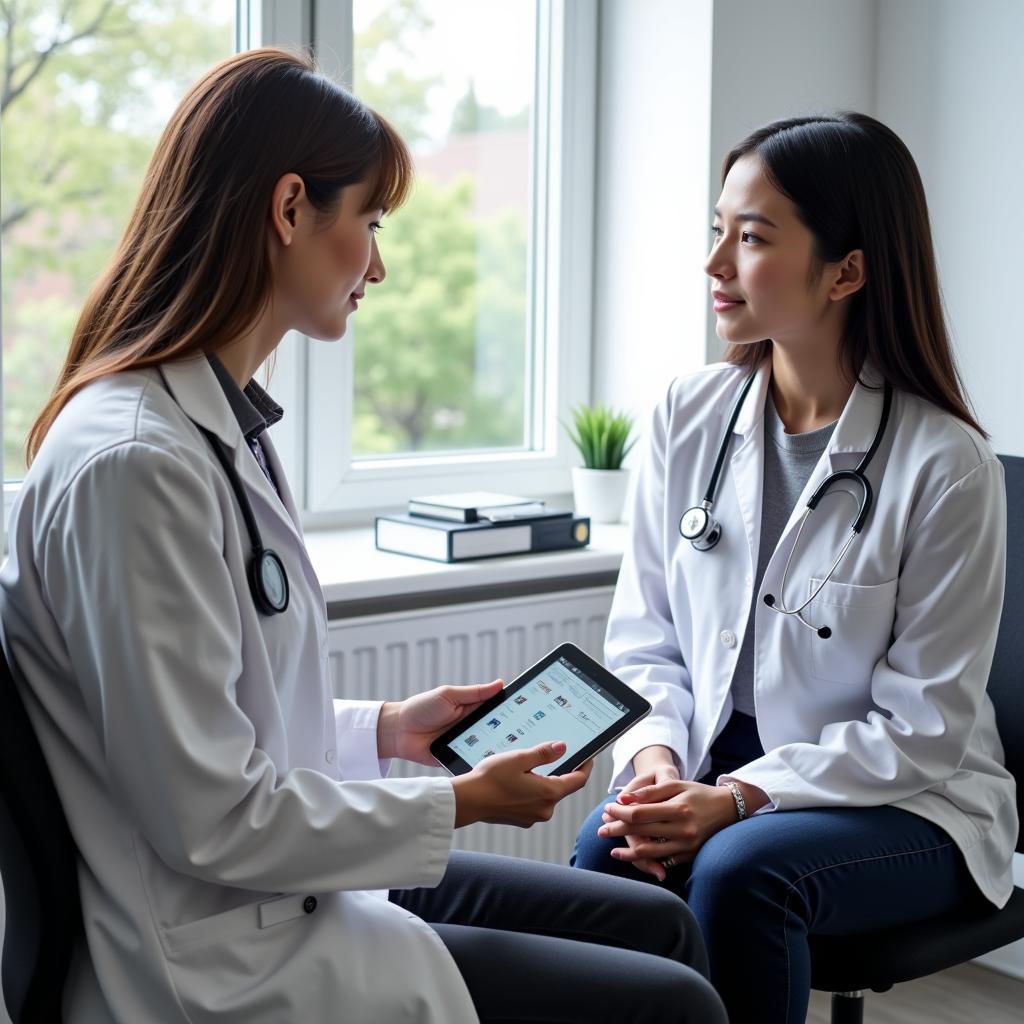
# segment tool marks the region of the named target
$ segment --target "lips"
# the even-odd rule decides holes
[[[744,304],[743,300],[738,299],[720,291],[714,291],[712,294],[714,312],[726,312],[739,307]]]

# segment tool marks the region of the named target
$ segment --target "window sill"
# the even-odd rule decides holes
[[[591,544],[586,548],[568,551],[521,555],[445,564],[375,550],[372,528],[308,531],[305,543],[323,589],[331,619],[336,619],[522,595],[615,584],[629,527],[622,524],[598,524],[592,528]]]

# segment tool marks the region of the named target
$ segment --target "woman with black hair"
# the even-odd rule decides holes
[[[810,985],[808,934],[847,934],[898,925],[965,907],[1004,904],[1011,891],[1011,861],[1017,827],[1013,780],[1006,771],[986,684],[999,624],[1005,569],[1005,502],[1002,469],[964,398],[944,324],[924,191],[911,155],[893,132],[869,116],[850,113],[779,121],[756,131],[727,155],[706,267],[726,360],[674,381],[654,415],[606,640],[606,663],[653,703],[653,713],[618,742],[614,756],[616,799],[601,802],[579,831],[574,865],[658,882],[684,896],[702,927],[716,984],[733,1024],[805,1021]]]

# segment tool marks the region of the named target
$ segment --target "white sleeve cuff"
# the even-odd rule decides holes
[[[368,701],[335,699],[333,703],[335,716],[338,776],[343,780],[370,780],[387,777],[392,760],[378,758],[377,725],[383,701]],[[374,763],[377,770],[373,770]]]

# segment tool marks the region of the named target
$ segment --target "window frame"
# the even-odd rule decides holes
[[[539,0],[538,91],[534,129],[533,194],[540,197],[531,210],[530,308],[528,314],[528,435],[534,447],[524,451],[485,450],[468,454],[437,453],[381,459],[353,459],[350,444],[353,407],[353,345],[358,343],[358,316],[341,342],[326,343],[291,334],[278,349],[270,387],[287,412],[272,433],[308,528],[366,523],[375,511],[402,506],[413,493],[470,490],[514,491],[549,497],[568,493],[575,452],[561,426],[575,404],[590,400],[591,364],[597,77],[597,7],[586,0]],[[353,41],[351,0],[309,0],[307,45],[313,46],[325,71],[352,87]],[[295,37],[281,38],[279,20],[267,42],[295,43]],[[340,443],[322,443],[322,438],[340,438]],[[301,19],[293,18],[291,29],[294,33]],[[264,33],[272,31],[264,17]]]
[[[374,511],[400,506],[414,493],[465,490],[515,491],[548,497],[566,494],[570,489],[569,468],[578,461],[561,423],[568,420],[572,406],[589,400],[592,389],[593,276],[598,33],[598,7],[589,0],[539,0],[538,97],[534,128],[533,194],[541,196],[531,211],[530,309],[528,314],[529,426],[535,448],[518,452],[484,451],[473,454],[437,454],[381,460],[352,460],[350,445],[353,398],[353,347],[357,321],[339,343],[323,343],[290,332],[276,351],[269,384],[287,416],[271,430],[306,526],[323,528],[368,522]],[[325,71],[350,86],[353,60],[352,0],[236,0],[236,49],[265,45],[312,47]],[[5,482],[3,507],[4,541],[10,511],[21,481]],[[318,444],[320,437],[341,437],[340,445]]]

